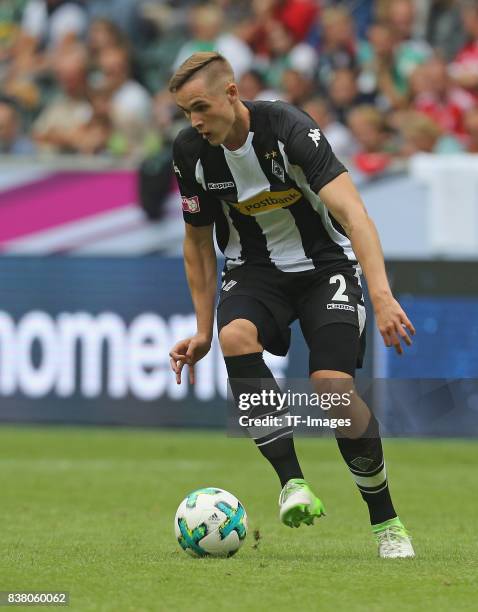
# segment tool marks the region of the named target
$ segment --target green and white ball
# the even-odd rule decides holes
[[[176,537],[181,547],[185,552],[194,557],[203,557],[207,556],[220,557],[229,557],[237,552],[245,539],[247,531],[247,517],[244,507],[236,497],[223,489],[211,487],[194,490],[181,503],[176,513],[174,525]]]

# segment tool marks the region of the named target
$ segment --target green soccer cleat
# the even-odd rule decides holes
[[[303,523],[309,525],[313,525],[314,519],[325,515],[325,510],[323,504],[319,498],[314,495],[306,481],[302,479],[291,479],[285,485],[282,490],[279,498],[280,514],[280,520],[286,525],[290,527],[298,527]]]
[[[411,558],[415,557],[415,553],[411,541],[410,537],[405,528],[398,517],[397,517],[371,527],[378,544],[378,555],[382,558]]]

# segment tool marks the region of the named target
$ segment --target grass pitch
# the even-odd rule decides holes
[[[325,503],[328,515],[314,526],[291,530],[279,524],[277,502],[279,489],[275,474],[248,440],[227,438],[221,433],[110,429],[1,427],[0,432],[0,590],[70,591],[70,609],[82,611],[159,611],[312,610],[362,612],[476,610],[477,579],[476,480],[477,446],[475,442],[385,440],[392,495],[401,517],[413,535],[417,558],[413,560],[378,560],[369,528],[367,511],[332,440],[298,439],[297,446],[306,477]],[[240,552],[230,560],[192,559],[184,553],[174,539],[172,522],[178,503],[192,489],[210,485],[225,488],[239,497],[249,514],[249,534]],[[252,536],[255,529],[261,534],[257,543]]]

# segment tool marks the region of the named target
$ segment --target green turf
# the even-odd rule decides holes
[[[277,502],[279,490],[275,475],[247,439],[228,439],[222,434],[100,429],[34,428],[0,427],[0,590],[69,590],[72,610],[128,611],[295,610],[351,611],[447,611],[476,610],[477,566],[476,506],[473,495],[476,485],[476,443],[452,441],[385,441],[392,493],[401,517],[413,536],[418,557],[413,560],[379,560],[369,530],[366,510],[332,440],[301,439],[297,443],[306,477],[324,501],[328,515],[314,526],[291,530],[279,524]],[[215,485],[237,494],[249,514],[249,534],[241,551],[232,559],[191,559],[180,549],[173,535],[173,515],[182,497],[196,487]],[[254,548],[253,530],[259,530],[261,538]]]

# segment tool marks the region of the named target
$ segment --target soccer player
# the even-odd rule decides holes
[[[208,353],[212,342],[217,274],[213,230],[225,260],[222,288],[216,313],[219,339],[235,399],[240,381],[257,380],[257,388],[279,389],[263,359],[263,349],[284,356],[290,345],[290,323],[298,319],[310,352],[309,367],[311,380],[318,389],[329,389],[335,382],[353,382],[356,367],[361,365],[364,347],[365,310],[359,276],[362,269],[366,278],[378,327],[387,346],[402,354],[402,343],[410,346],[414,327],[392,295],[386,275],[383,256],[377,232],[344,166],[337,160],[319,127],[307,114],[284,102],[242,102],[229,62],[216,52],[201,52],[188,57],[172,77],[168,88],[192,125],[178,134],[173,147],[174,169],[181,192],[183,213],[186,226],[184,250],[186,274],[197,318],[197,334],[178,342],[170,351],[171,365],[179,385],[183,366],[188,364],[190,383],[194,383],[194,364]],[[414,557],[410,538],[394,509],[389,491],[378,424],[370,412],[358,435],[336,435],[338,446],[367,506],[381,558]],[[308,524],[325,513],[323,504],[306,483],[298,460],[290,428],[278,426],[275,430],[253,436],[258,449],[272,465],[281,481],[280,518],[288,526]],[[354,402],[357,416],[364,414],[365,405],[361,400]]]

